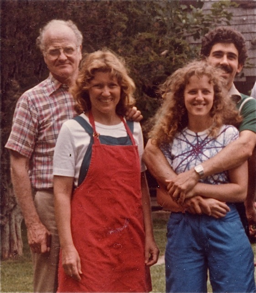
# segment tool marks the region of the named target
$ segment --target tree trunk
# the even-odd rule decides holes
[[[1,223],[1,259],[5,260],[17,256],[23,255],[23,244],[21,230],[21,225],[23,218],[12,189],[10,185],[6,182],[2,182],[2,198]]]
[[[17,81],[11,79],[5,83],[6,89],[2,91],[4,98],[1,107],[1,131],[2,129],[1,138],[1,147],[0,151],[1,165],[0,171],[1,185],[1,198],[0,207],[1,214],[0,218],[1,232],[1,259],[5,260],[6,259],[15,257],[23,254],[23,246],[21,230],[21,225],[23,218],[18,204],[12,188],[10,172],[9,152],[5,147],[11,128],[14,109],[17,100],[20,95],[21,90]]]

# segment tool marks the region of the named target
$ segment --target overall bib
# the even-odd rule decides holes
[[[140,161],[137,148],[132,133],[123,119],[124,126],[133,145],[109,145],[101,144],[99,136],[96,132],[93,118],[91,114],[89,118],[93,129],[91,162],[85,179],[75,190],[71,201],[71,227],[74,244],[80,256],[82,269],[81,281],[77,281],[65,274],[60,263],[59,270],[59,292],[151,292],[151,283],[149,269],[145,264],[145,239],[141,193],[141,184],[140,180],[141,174]]]

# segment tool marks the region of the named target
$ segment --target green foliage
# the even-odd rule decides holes
[[[84,36],[84,50],[90,52],[107,47],[124,57],[137,86],[137,94],[138,106],[142,105],[141,109],[146,119],[154,113],[155,99],[157,95],[155,89],[161,83],[175,70],[191,59],[197,57],[198,49],[189,45],[188,38],[198,39],[212,27],[221,22],[228,24],[232,15],[226,11],[230,5],[230,1],[222,1],[214,3],[209,13],[203,12],[202,7],[203,1],[198,1],[196,7],[185,5],[186,1],[174,1],[170,0],[150,1],[125,1],[121,0],[109,1],[62,0],[54,1],[43,0],[39,1],[33,0],[18,0],[10,1],[2,1],[2,67],[3,94],[5,94],[5,88],[13,80],[18,82],[22,91],[34,85],[47,76],[48,73],[40,53],[34,44],[40,27],[53,18],[66,19],[72,19],[78,26]]]

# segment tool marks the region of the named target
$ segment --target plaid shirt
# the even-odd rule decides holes
[[[53,155],[57,137],[63,122],[74,117],[76,113],[74,109],[74,101],[66,86],[61,84],[50,75],[48,78],[33,88],[25,92],[18,100],[14,114],[12,129],[9,138],[5,147],[11,150],[13,150],[30,159],[30,168],[29,173],[32,186],[37,189],[53,188]]]

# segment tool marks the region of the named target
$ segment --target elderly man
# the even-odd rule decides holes
[[[28,240],[33,255],[34,271],[34,292],[57,292],[57,274],[59,250],[59,240],[55,221],[54,210],[52,163],[54,149],[58,134],[63,122],[74,117],[76,113],[74,109],[74,101],[68,90],[76,80],[82,55],[82,42],[83,38],[81,33],[72,21],[52,20],[41,30],[37,42],[50,73],[48,78],[23,94],[16,105],[11,133],[6,146],[10,150],[11,172],[13,187],[23,214],[27,228]],[[130,114],[135,119],[140,120],[140,112],[133,109]]]
[[[230,98],[234,100],[243,117],[243,121],[239,127],[240,135],[238,139],[223,149],[219,154],[212,158],[203,162],[202,164],[184,173],[177,175],[173,171],[160,150],[149,140],[147,144],[143,158],[148,168],[157,180],[161,186],[165,186],[169,194],[158,190],[158,200],[162,205],[171,210],[176,211],[182,210],[175,201],[179,196],[181,192],[185,193],[193,189],[193,188],[200,178],[231,169],[239,165],[246,160],[249,160],[249,182],[248,195],[245,203],[247,216],[251,228],[250,233],[254,234],[253,228],[256,223],[256,216],[253,204],[255,199],[255,164],[256,126],[256,101],[238,92],[233,83],[235,77],[242,69],[246,59],[247,55],[244,38],[240,33],[230,28],[224,27],[220,27],[209,32],[202,40],[201,55],[209,61],[213,66],[220,67],[222,71],[222,76],[226,81],[226,87],[229,92]],[[227,206],[223,203],[218,202],[214,200],[209,201],[200,196],[196,196],[186,201],[186,210],[193,213],[205,213],[217,217],[223,217],[228,211]],[[243,216],[244,210],[244,206],[239,206],[241,219],[246,220]],[[244,226],[248,225],[244,222]]]

